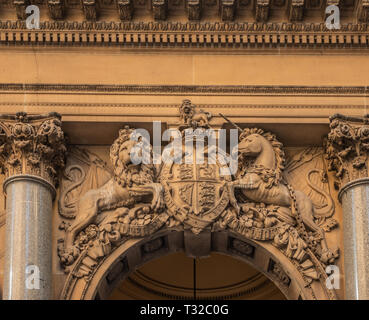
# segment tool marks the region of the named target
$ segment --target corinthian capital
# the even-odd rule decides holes
[[[37,115],[28,116],[25,112],[21,112],[14,115],[0,115],[0,166],[7,179],[13,176],[20,175],[29,175],[36,176],[45,180],[56,187],[58,169],[63,168],[66,148],[65,145],[64,134],[61,128],[61,119],[60,115],[56,113],[52,113],[45,115]]]
[[[337,114],[330,118],[330,132],[327,139],[326,148],[327,157],[329,164],[329,169],[336,171],[338,187],[342,187],[349,182],[359,179],[369,177],[368,163],[369,147],[369,117],[350,117]]]

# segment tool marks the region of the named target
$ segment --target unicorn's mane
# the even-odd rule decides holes
[[[280,182],[282,180],[283,176],[283,170],[285,167],[285,154],[282,148],[283,148],[283,144],[277,140],[276,135],[258,128],[247,128],[243,130],[243,131],[240,135],[240,141],[241,141],[248,136],[252,134],[258,134],[265,138],[271,145],[274,151],[276,160],[275,179],[274,183],[276,184]]]

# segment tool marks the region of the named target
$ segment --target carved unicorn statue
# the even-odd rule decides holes
[[[232,123],[241,132],[238,146],[239,158],[239,165],[236,180],[229,183],[229,190],[231,197],[231,204],[239,214],[240,209],[234,194],[236,188],[240,189],[243,195],[248,199],[252,201],[289,208],[293,202],[290,191],[287,186],[283,181],[283,163],[285,158],[281,143],[277,141],[275,136],[260,129],[247,129],[243,130]],[[322,240],[321,245],[322,250],[321,259],[324,262],[329,262],[335,254],[328,249],[324,232],[314,221],[314,216],[329,216],[334,208],[334,204],[332,199],[329,194],[322,190],[314,189],[327,198],[328,205],[323,209],[316,209],[313,204],[310,198],[300,191],[295,191],[296,200],[299,213],[305,226],[312,231],[320,235]],[[222,116],[229,122],[231,121]]]

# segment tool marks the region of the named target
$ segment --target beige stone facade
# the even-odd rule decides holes
[[[369,227],[366,190],[368,183],[367,117],[369,68],[367,10],[365,1],[211,1],[53,1],[38,1],[41,14],[40,29],[28,30],[20,14],[29,3],[25,1],[0,1],[0,106],[1,180],[0,245],[0,290],[2,299],[193,299],[193,272],[197,270],[197,297],[207,299],[369,299],[368,241]],[[152,168],[140,167],[131,172],[131,166],[123,162],[122,147],[129,149],[126,127],[147,129],[152,138],[154,121],[161,121],[161,132],[169,128],[211,128],[215,130],[234,128],[220,114],[241,128],[238,146],[260,142],[267,153],[245,151],[237,173],[227,178],[212,173],[203,177],[199,165],[189,169],[196,177],[181,175],[188,169],[175,165]],[[19,254],[10,255],[9,251],[16,241],[33,242],[33,253],[48,243],[49,260],[36,260],[50,267],[40,270],[50,276],[49,284],[41,285],[41,294],[28,293],[24,285],[9,278],[10,270],[19,273],[32,263]],[[341,13],[341,29],[330,31],[324,25],[324,10],[328,4],[338,5]],[[31,233],[41,226],[33,217],[41,214],[49,217],[41,219],[51,231],[33,239],[10,237],[28,227]],[[28,183],[35,186],[32,210],[14,205],[14,197],[27,189]],[[336,288],[326,287],[332,280],[326,266],[338,267]],[[187,99],[192,113],[187,119],[179,108]],[[23,215],[36,225],[20,224]],[[35,156],[39,162],[28,164]],[[20,263],[18,271],[14,271],[14,264]]]

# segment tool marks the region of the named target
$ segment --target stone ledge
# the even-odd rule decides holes
[[[21,21],[12,22],[8,21],[0,23],[0,45],[18,44],[27,45],[78,46],[116,46],[130,48],[134,47],[155,48],[207,48],[211,49],[220,48],[248,49],[275,48],[279,47],[308,49],[315,48],[333,48],[337,49],[354,48],[367,48],[369,41],[369,28],[367,24],[352,24],[342,25],[341,29],[336,31],[330,31],[322,24],[294,24],[288,23],[274,24],[252,23],[172,23],[168,22],[156,23],[151,22],[147,23],[85,22],[43,22],[38,30],[29,30],[25,28],[25,23]]]

